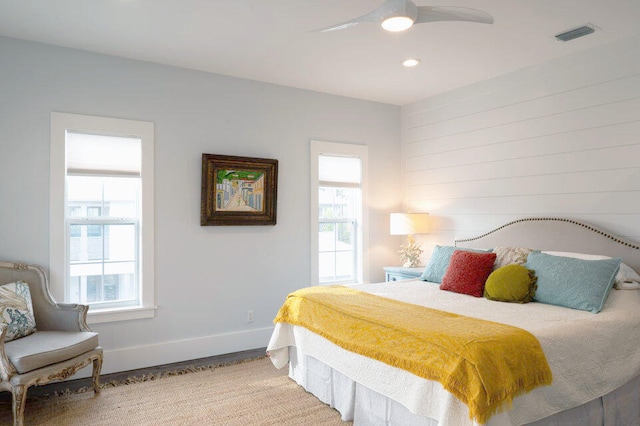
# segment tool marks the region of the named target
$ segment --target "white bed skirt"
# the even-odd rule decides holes
[[[399,403],[365,387],[318,360],[301,352],[298,348],[289,346],[289,376],[307,391],[314,395],[323,402],[339,411],[344,421],[353,421],[355,425],[437,426],[438,422],[433,419],[415,414]],[[567,410],[530,424],[537,426],[565,425],[588,426],[618,426],[622,425],[635,426],[640,425],[640,377],[637,378],[607,395],[575,408]]]

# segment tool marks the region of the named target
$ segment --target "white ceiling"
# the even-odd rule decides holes
[[[480,9],[492,14],[496,22],[492,25],[463,22],[441,22],[416,25],[405,33],[389,33],[374,24],[361,24],[348,29],[327,33],[311,31],[362,15],[379,6],[383,0],[0,0],[0,35],[80,49],[345,96],[402,105],[439,93],[585,49],[640,34],[640,0],[442,0],[432,3],[428,0],[415,0],[416,5],[459,6]],[[555,40],[554,34],[589,23],[602,29],[583,38],[564,43]],[[419,57],[422,61],[420,67],[404,69],[399,62],[408,57]]]

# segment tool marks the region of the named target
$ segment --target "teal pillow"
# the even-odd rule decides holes
[[[531,252],[528,257],[525,267],[535,270],[537,277],[537,289],[534,300],[538,302],[566,307],[596,313],[600,312],[615,280],[616,275],[620,267],[621,259],[617,258],[598,260],[588,260],[550,255],[538,252]]]
[[[437,283],[441,283],[449,265],[451,257],[454,251],[459,250],[478,252],[491,252],[491,250],[480,250],[450,246],[444,246],[436,245],[428,263],[420,278],[422,280]]]

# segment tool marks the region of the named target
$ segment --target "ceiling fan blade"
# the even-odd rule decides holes
[[[348,28],[355,26],[359,24],[360,23],[355,21],[351,20],[353,21],[349,21],[339,24],[314,30],[311,32],[327,32],[336,31]]]
[[[424,23],[442,21],[464,21],[491,24],[494,22],[493,16],[483,11],[469,8],[457,7],[444,7],[418,6],[418,15],[414,23]]]
[[[337,24],[311,31],[314,32],[327,32],[336,31],[352,27],[357,25],[363,22],[377,22],[381,19],[378,16],[378,10],[373,11],[359,17]]]

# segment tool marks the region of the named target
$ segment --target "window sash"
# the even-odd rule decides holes
[[[358,247],[358,218],[353,216],[335,216],[325,217],[320,210],[318,216],[318,282],[322,284],[353,283],[357,282],[358,274],[358,261],[360,254]],[[348,188],[360,189],[360,184],[340,184],[336,185],[332,182],[322,181],[318,187],[318,192],[329,190],[331,195],[331,203],[330,207],[332,214],[336,212],[338,198],[335,189]],[[346,199],[348,205],[347,210],[353,213],[353,209],[362,209],[360,192],[350,191]],[[348,244],[340,240],[340,224],[349,224],[351,233]],[[345,254],[350,254],[351,262],[347,267],[340,259]],[[322,234],[331,232],[333,240],[327,243]],[[323,225],[334,224],[333,231],[322,231]],[[338,272],[346,266],[349,271],[342,270],[343,274]],[[332,269],[330,274],[327,268]],[[338,213],[343,211],[339,208]]]
[[[320,284],[344,284],[357,282],[358,271],[357,266],[359,253],[358,250],[357,238],[358,228],[356,220],[345,219],[329,220],[325,220],[319,221],[319,224],[324,224],[328,223],[341,224],[347,223],[352,225],[352,239],[349,249],[342,249],[338,248],[338,233],[337,229],[334,229],[334,242],[332,250],[323,250],[318,247],[318,256],[325,254],[333,254],[333,279],[325,279],[319,274],[318,279]],[[338,279],[338,255],[341,253],[351,253],[351,262],[349,278],[345,279]]]
[[[135,297],[128,299],[123,298],[112,301],[108,300],[101,300],[95,301],[83,300],[79,303],[85,304],[97,309],[108,309],[120,307],[126,307],[137,306],[139,299],[138,292]],[[73,276],[79,280],[83,277],[86,277],[87,293],[89,286],[89,279],[93,277],[100,277],[100,288],[104,294],[104,288],[110,285],[108,281],[104,278],[116,275],[127,275],[125,274],[121,274],[105,273],[105,264],[110,266],[124,262],[115,261],[117,262],[102,263],[98,262],[94,265],[102,265],[102,274],[84,275]],[[82,263],[78,266],[89,265],[92,263],[87,262],[86,263]],[[75,285],[77,281],[70,280],[71,283]],[[133,280],[137,279],[134,275]]]
[[[112,274],[105,273],[105,265],[132,263],[133,267],[134,297],[129,299],[120,299],[113,301],[87,301],[81,300],[73,302],[89,305],[96,309],[107,309],[111,308],[135,306],[140,304],[141,285],[140,274],[140,226],[138,218],[118,218],[89,216],[91,217],[74,217],[66,219],[66,228],[67,252],[65,257],[66,261],[65,301],[71,300],[72,285],[76,285],[72,277],[90,276],[84,275],[71,276],[71,270],[75,267],[86,265],[101,265],[101,273],[97,276],[101,277],[103,288],[105,277]],[[71,230],[73,225],[88,226],[101,226],[100,235],[95,237],[101,240],[100,258],[83,260],[71,260],[71,238],[80,238],[73,234]],[[106,247],[108,235],[102,227],[106,225],[123,226],[133,226],[133,258],[112,260],[105,259],[105,253],[110,252]]]

